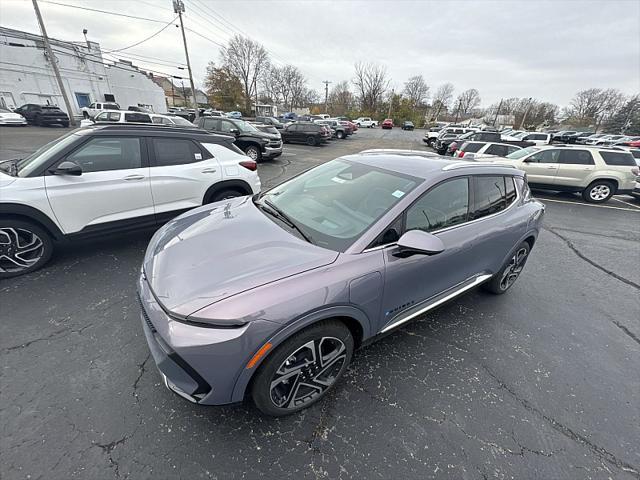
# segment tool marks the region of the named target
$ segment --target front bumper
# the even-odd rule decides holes
[[[282,144],[281,142],[280,147],[273,147],[265,146],[264,148],[264,152],[262,153],[263,157],[268,158],[275,158],[281,155],[282,155],[283,149]]]
[[[0,125],[18,125],[20,126],[27,125],[27,121],[23,118],[24,119],[0,119]]]
[[[278,329],[278,324],[262,320],[256,320],[238,328],[220,328],[196,326],[174,320],[160,306],[150,289],[147,281],[141,276],[138,285],[142,326],[150,351],[167,387],[182,397],[194,403],[209,405],[220,405],[238,401],[244,392],[236,393],[236,399],[233,395],[236,381],[253,355]]]

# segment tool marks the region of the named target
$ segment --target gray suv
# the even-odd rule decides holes
[[[146,253],[139,282],[142,325],[152,354],[167,387],[186,399],[199,404],[218,405],[241,401],[248,395],[263,413],[278,416],[298,411],[320,400],[345,372],[355,349],[479,285],[498,295],[507,291],[520,275],[541,228],[544,206],[531,197],[523,171],[506,166],[453,161],[410,152],[385,150],[342,157],[305,172],[264,193],[221,201],[189,212],[164,225],[153,237]]]

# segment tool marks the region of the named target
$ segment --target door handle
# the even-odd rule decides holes
[[[544,168],[549,169],[553,169],[553,170],[557,169],[557,166],[548,166]]]
[[[215,173],[217,170],[214,168],[204,168],[201,173]]]
[[[129,175],[131,176],[124,177],[123,180],[128,181],[139,180],[143,180],[145,177],[142,175]]]

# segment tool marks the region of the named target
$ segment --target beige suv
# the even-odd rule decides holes
[[[555,147],[532,146],[512,153],[506,157],[510,164],[526,172],[529,184],[537,188],[560,191],[580,192],[585,201],[593,203],[603,203],[615,194],[629,194],[633,191],[636,178],[640,175],[640,171],[631,153],[620,150],[586,146],[569,146]],[[495,158],[476,159],[483,162],[504,163],[504,159],[500,160]]]

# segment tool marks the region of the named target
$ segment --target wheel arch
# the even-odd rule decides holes
[[[590,180],[588,184],[584,187],[585,190],[589,188],[594,183],[602,181],[612,183],[616,191],[618,190],[620,185],[619,181],[616,177],[608,175],[604,176],[599,176]]]
[[[53,239],[58,241],[63,239],[65,236],[56,224],[44,213],[33,207],[25,205],[13,203],[0,203],[0,219],[11,218],[19,219],[25,221],[29,221],[35,223],[49,233]]]
[[[247,195],[253,194],[251,187],[246,181],[239,179],[231,179],[229,180],[224,180],[216,183],[212,185],[208,188],[203,196],[202,204],[205,205],[212,196],[221,191],[228,189],[240,190]]]
[[[362,345],[364,340],[372,335],[370,321],[364,312],[351,305],[339,305],[325,308],[306,314],[291,322],[279,330],[270,338],[265,341],[260,347],[268,342],[272,345],[267,354],[258,361],[252,369],[245,368],[246,363],[257,353],[252,351],[247,361],[242,366],[235,384],[232,395],[231,402],[241,402],[250,390],[252,380],[266,358],[281,344],[293,335],[301,330],[326,320],[336,320],[342,322],[350,331],[354,339],[354,350]]]

